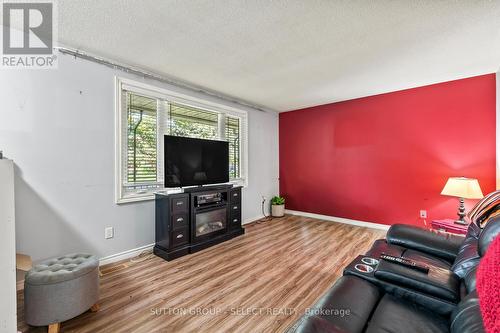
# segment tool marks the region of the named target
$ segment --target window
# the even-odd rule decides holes
[[[229,177],[231,182],[246,185],[246,132],[247,116],[246,112],[194,98],[123,79],[117,79],[117,129],[117,162],[116,191],[117,203],[129,202],[154,198],[153,192],[163,188],[163,135],[173,135],[218,140],[225,140],[229,142]]]
[[[134,184],[146,182],[157,182],[157,177],[157,101],[154,99],[134,94],[130,92],[126,92],[127,104],[127,183]]]
[[[218,122],[219,114],[215,112],[203,110],[202,109],[171,103],[169,105],[169,125],[168,130],[170,135],[192,137],[204,139],[218,139]]]
[[[236,179],[240,177],[240,119],[236,117],[226,116],[226,131],[225,136],[229,143],[229,165],[230,178]]]

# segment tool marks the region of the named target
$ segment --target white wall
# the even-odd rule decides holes
[[[185,91],[168,85],[135,77],[99,64],[59,54],[59,70],[2,70],[0,77],[0,148],[7,157],[15,160],[16,214],[16,239],[18,251],[32,256],[34,261],[76,251],[90,252],[102,257],[154,243],[154,203],[150,201],[120,205],[114,203],[114,76],[127,77],[172,90]],[[278,193],[278,114],[249,110],[249,186],[243,190],[243,221],[259,218],[261,195],[269,196]],[[114,226],[115,238],[107,240],[103,239],[105,226]]]
[[[0,332],[15,332],[17,325],[16,310],[16,270],[15,227],[14,190],[14,179],[13,164],[11,160],[2,159],[0,162],[0,300]]]

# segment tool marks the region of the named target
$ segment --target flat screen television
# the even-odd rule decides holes
[[[229,143],[224,141],[189,138],[185,137],[164,135],[164,163],[165,187],[180,187],[221,183],[225,183],[229,181]]]

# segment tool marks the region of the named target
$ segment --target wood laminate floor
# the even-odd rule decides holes
[[[374,240],[384,236],[384,231],[296,216],[287,216],[283,218],[247,225],[245,235],[196,253],[169,262],[152,255],[101,267],[100,311],[94,313],[88,312],[61,324],[61,332],[274,332],[283,332],[337,280],[345,266],[354,258],[368,249]],[[23,321],[23,301],[22,292],[18,292],[18,306],[19,330],[23,332],[46,332],[47,328],[35,328],[27,326]]]

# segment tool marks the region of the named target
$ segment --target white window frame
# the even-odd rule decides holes
[[[163,88],[129,79],[116,76],[115,79],[115,202],[118,204],[141,201],[150,200],[154,199],[154,193],[158,191],[163,191],[171,189],[164,188],[162,182],[160,188],[136,193],[125,193],[123,186],[125,178],[123,163],[126,156],[126,152],[124,152],[124,140],[126,140],[126,133],[124,133],[124,126],[126,118],[126,111],[123,106],[122,93],[123,89],[145,96],[156,98],[170,102],[177,103],[202,109],[214,112],[224,116],[219,116],[219,125],[223,122],[221,119],[225,119],[225,115],[236,117],[240,118],[240,178],[229,181],[235,185],[248,186],[248,115],[247,111],[221,104],[189,94]],[[158,174],[163,175],[163,140],[158,140],[157,147]],[[219,136],[225,135],[224,125],[219,127]],[[157,133],[157,137],[160,138],[166,133]],[[160,124],[158,123],[158,132],[160,132]],[[159,181],[163,182],[163,178]],[[175,190],[179,188],[171,188]]]

